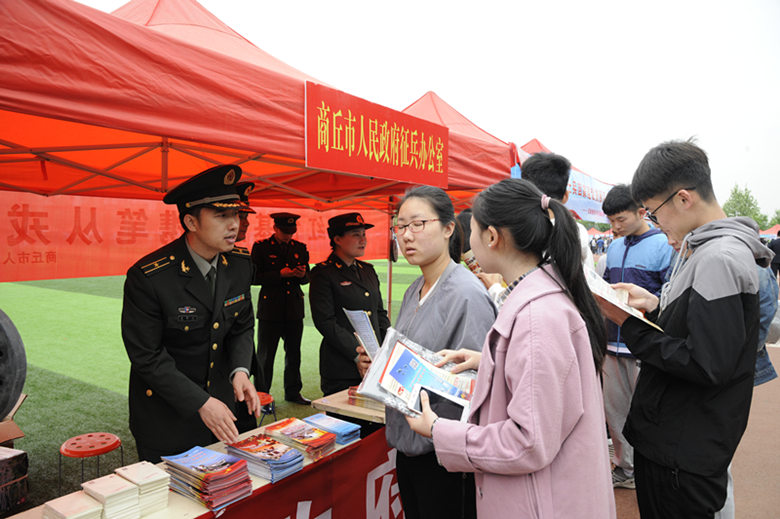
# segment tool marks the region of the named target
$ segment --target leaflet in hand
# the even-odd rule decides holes
[[[628,292],[624,290],[616,290],[606,281],[591,269],[583,269],[589,288],[595,297],[596,297],[629,315],[637,318],[657,329],[662,332],[662,329],[654,323],[645,318],[641,311],[628,305]]]
[[[450,363],[442,367],[435,366],[442,359],[434,352],[415,343],[394,329],[389,328],[382,346],[358,389],[359,394],[377,400],[410,416],[414,416],[419,413],[419,393],[424,389],[454,403],[462,410],[457,418],[463,420],[467,418],[469,405],[476,381],[476,371],[470,370],[456,375],[449,372],[456,364]]]
[[[360,343],[364,348],[369,357],[373,360],[380,347],[379,343],[367,312],[363,310],[349,310],[343,307],[343,309],[355,332]]]

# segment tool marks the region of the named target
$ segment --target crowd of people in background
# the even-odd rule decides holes
[[[342,309],[365,310],[380,342],[390,326],[456,365],[455,371],[477,369],[477,378],[467,421],[448,418],[445,405],[421,393],[422,413],[414,419],[387,408],[385,434],[389,445],[397,449],[396,472],[405,517],[616,517],[613,487],[635,488],[642,518],[734,518],[731,460],[747,425],[753,386],[777,377],[764,343],[776,341],[780,235],[767,246],[759,239],[757,224],[746,217],[727,218],[714,196],[706,152],[688,140],[662,143],[645,154],[630,183],[612,187],[601,205],[611,225],[611,235],[590,236],[565,207],[571,163],[560,155],[539,152],[522,163],[522,178],[504,180],[478,193],[469,209],[456,216],[452,201],[442,189],[425,186],[409,189],[397,207],[392,234],[407,262],[421,271],[405,292],[396,321],[391,324],[374,267],[364,260],[367,230],[375,226],[353,211],[328,220],[331,255],[310,269],[306,245],[294,239],[298,214],[273,213],[274,233],[246,249],[235,245],[245,236],[252,183],[238,183],[242,171],[236,166],[217,166],[179,185],[164,200],[178,206],[184,235],[141,260],[128,271],[122,319],[123,339],[131,361],[130,424],[142,459],[153,460],[216,440],[232,443],[241,431],[253,428],[261,411],[257,392],[270,392],[279,339],[284,343],[284,398],[306,406],[300,370],[304,307],[303,285],[309,283],[309,305],[314,324],[322,337],[319,352],[320,389],[325,396],[359,384],[371,364]],[[592,295],[587,279],[592,269],[627,296],[627,304],[645,313],[642,320]],[[256,316],[252,312],[250,285],[261,285]],[[177,434],[158,435],[162,423]],[[469,264],[476,276],[460,262],[468,250]],[[253,345],[255,316],[257,320],[257,350]]]

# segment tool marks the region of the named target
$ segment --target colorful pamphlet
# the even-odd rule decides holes
[[[302,469],[304,459],[301,452],[264,434],[256,434],[248,437],[233,444],[227,444],[227,452],[247,461],[249,472],[254,475],[268,480],[274,483]]]
[[[303,420],[313,426],[336,435],[336,442],[339,444],[346,444],[360,438],[360,425],[344,420],[343,420],[321,413],[302,418]]]
[[[264,428],[265,433],[285,444],[300,450],[315,461],[330,453],[335,447],[336,435],[332,433],[321,430],[295,417],[282,420],[269,425]]]
[[[251,495],[252,487],[246,460],[230,455],[217,452],[198,446],[178,455],[162,457],[165,464],[165,469],[171,476],[170,486],[173,491],[192,499],[200,502],[213,511],[218,511],[230,504]]]
[[[447,414],[437,413],[441,416],[462,420],[466,420],[476,381],[476,371],[469,370],[456,374],[450,373],[455,363],[448,363],[440,367],[436,365],[442,359],[438,354],[415,343],[393,328],[389,328],[381,348],[372,363],[357,391],[359,395],[371,398],[411,416],[419,414],[420,409],[419,396],[422,389],[426,390],[439,407],[447,408]]]

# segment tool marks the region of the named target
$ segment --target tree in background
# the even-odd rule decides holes
[[[780,209],[776,210],[774,215],[772,218],[769,222],[768,226],[771,227],[777,224],[780,224]]]
[[[769,218],[761,212],[757,202],[750,190],[746,186],[741,190],[737,184],[732,189],[728,200],[723,204],[723,209],[727,216],[731,217],[738,216],[748,216],[755,220],[761,230],[769,227]],[[779,216],[780,211],[776,211],[775,218]]]

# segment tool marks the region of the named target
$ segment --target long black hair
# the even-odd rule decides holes
[[[563,283],[562,287],[569,295],[586,324],[588,330],[593,358],[597,371],[601,369],[606,348],[606,333],[603,318],[599,308],[587,285],[583,271],[578,229],[575,221],[565,206],[555,199],[548,199],[547,203],[555,218],[555,224],[551,221],[547,210],[543,208],[542,200],[545,195],[531,182],[519,179],[505,179],[487,188],[476,197],[472,206],[473,216],[481,230],[489,226],[506,229],[513,238],[515,246],[521,251],[536,254],[545,262],[550,261],[556,269]]]
[[[451,222],[455,222],[455,229],[449,239],[449,255],[456,263],[460,262],[463,246],[463,230],[460,225],[455,216],[454,207],[450,198],[445,191],[437,187],[423,185],[412,188],[407,191],[398,205],[398,211],[404,203],[411,198],[419,198],[425,200],[431,205],[439,220],[442,226],[446,226]]]

